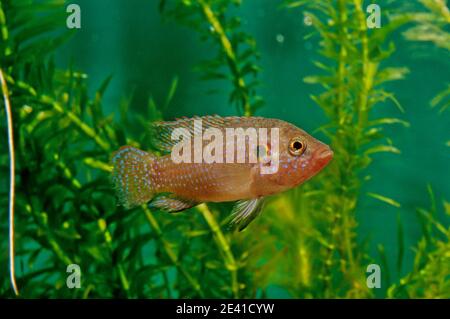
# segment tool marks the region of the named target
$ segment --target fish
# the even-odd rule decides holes
[[[260,214],[268,197],[288,190],[302,184],[320,172],[333,159],[333,152],[328,145],[316,139],[303,130],[283,120],[260,117],[225,117],[212,115],[200,117],[182,118],[172,121],[152,122],[149,127],[151,150],[146,151],[127,145],[114,152],[111,159],[112,171],[112,182],[117,194],[118,204],[128,209],[148,203],[149,207],[168,212],[180,212],[202,203],[217,202],[236,202],[231,211],[231,227],[243,230]]]

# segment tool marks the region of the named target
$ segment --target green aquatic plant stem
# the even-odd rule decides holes
[[[25,211],[32,216],[37,225],[40,226],[46,235],[45,237],[51,249],[62,263],[66,265],[73,264],[72,260],[64,251],[64,250],[55,238],[52,230],[48,226],[48,216],[46,212],[42,211],[39,213],[35,211],[32,207],[30,202],[25,205]]]
[[[72,173],[65,163],[62,161],[60,159],[58,154],[55,154],[54,157],[55,161],[57,165],[63,172],[63,174],[67,179],[71,181],[73,187],[79,190],[80,188],[81,190],[82,186],[80,182],[75,178],[74,178]]]
[[[360,72],[357,72],[358,79],[349,79],[348,82],[353,81],[359,82],[356,98],[354,102],[354,114],[356,114],[356,119],[352,119],[352,123],[356,122],[356,130],[352,135],[352,139],[351,143],[356,150],[361,149],[360,145],[364,130],[367,125],[368,117],[369,93],[372,87],[374,72],[374,66],[369,59],[369,43],[367,31],[367,27],[363,10],[363,4],[361,0],[353,0],[354,13],[357,33],[360,43],[359,47],[353,44],[354,48],[360,52]],[[354,223],[352,214],[356,203],[356,194],[349,192],[351,185],[356,183],[355,167],[356,159],[359,155],[353,154],[351,149],[343,150],[351,155],[345,159],[346,164],[339,174],[346,177],[347,183],[343,183],[342,194],[342,201],[338,207],[339,215],[335,217],[335,222],[339,223],[339,219],[342,221],[341,228],[343,243],[343,247],[347,262],[346,266],[348,270],[345,274],[349,281],[351,289],[350,292],[355,297],[362,297],[365,293],[360,289],[359,278],[360,267],[357,263],[353,251],[354,244],[352,231]],[[338,7],[339,15],[343,17],[339,20],[344,24],[340,26],[341,36],[347,38],[350,36],[346,26],[348,17],[346,11],[346,2],[341,0]],[[340,118],[337,122],[341,125],[348,125],[347,119]],[[344,64],[346,67],[347,62],[341,60],[343,56],[339,55],[340,65]],[[354,78],[354,73],[348,75]],[[332,235],[337,239],[337,234]],[[336,232],[336,228],[332,231]]]
[[[347,51],[346,44],[347,28],[344,26],[348,19],[346,9],[346,0],[338,0],[338,10],[339,30],[338,34],[340,39],[339,55],[338,64],[338,91],[336,97],[335,112],[339,125],[344,123],[340,121],[346,119],[343,117],[345,104],[345,97],[346,87],[345,83],[346,73],[346,67]]]
[[[203,14],[212,27],[215,33],[219,38],[222,49],[226,56],[229,68],[234,78],[234,84],[242,90],[242,105],[244,116],[251,116],[251,106],[245,81],[239,69],[235,52],[232,45],[223,28],[219,20],[209,4],[203,0],[197,0],[202,9]],[[212,231],[218,247],[222,252],[226,267],[230,271],[231,277],[231,286],[234,299],[239,297],[239,286],[237,273],[238,267],[227,240],[215,218],[206,204],[198,205],[197,207],[206,221]]]
[[[311,287],[312,254],[307,249],[308,245],[305,237],[302,232],[304,232],[306,227],[310,227],[302,220],[301,224],[296,223],[296,219],[300,219],[303,217],[298,213],[304,211],[304,203],[296,203],[295,198],[290,198],[287,196],[278,196],[271,204],[284,215],[283,218],[287,220],[285,221],[293,226],[285,231],[291,233],[287,237],[294,236],[292,237],[297,239],[288,244],[292,246],[295,253],[293,262],[296,266],[298,270],[296,273],[296,277],[289,279],[297,285],[299,284],[305,287]],[[295,208],[296,205],[299,205],[298,209]]]
[[[354,0],[354,2],[359,30],[359,35],[361,43],[361,87],[359,91],[359,95],[357,101],[358,126],[360,131],[357,133],[362,134],[361,130],[367,125],[368,115],[368,101],[369,93],[372,87],[375,69],[374,66],[369,59],[369,47],[367,31],[367,26],[364,13],[362,9],[364,3],[360,0]]]
[[[48,105],[52,106],[55,111],[60,114],[64,115],[82,132],[87,136],[93,140],[102,150],[106,152],[110,152],[111,148],[110,144],[102,138],[96,133],[94,129],[87,124],[77,115],[71,111],[66,109],[57,101],[53,98],[47,95],[40,95],[39,97],[37,92],[33,86],[26,83],[22,81],[16,83],[14,79],[8,76],[8,80],[14,84],[16,84],[23,88],[27,90],[29,94],[33,96],[38,97],[39,102]]]
[[[151,228],[155,233],[157,238],[161,244],[166,254],[171,262],[178,270],[181,274],[186,279],[193,289],[197,292],[200,297],[205,297],[202,289],[200,285],[189,273],[182,265],[179,261],[175,253],[172,249],[169,243],[164,239],[162,231],[156,219],[153,214],[147,206],[143,204],[142,208],[145,214],[147,220]]]
[[[231,72],[233,74],[235,85],[241,89],[242,93],[242,105],[244,113],[244,116],[251,116],[251,108],[250,101],[247,88],[244,77],[242,76],[238,66],[236,55],[232,45],[223,28],[219,20],[209,4],[203,0],[198,0],[204,15],[207,20],[213,28],[220,42],[222,49],[225,54],[227,58],[227,62]]]
[[[61,104],[50,97],[45,95],[40,97],[40,102],[52,105],[53,109],[59,113],[64,115],[80,129],[86,135],[94,140],[96,144],[100,146],[103,151],[109,152],[111,148],[108,142],[107,142],[99,136],[97,134],[93,129],[82,120],[74,113],[68,110],[64,109]]]
[[[348,21],[347,6],[346,0],[338,0],[337,5],[338,17],[337,32],[340,39],[337,72],[337,92],[335,104],[335,121],[338,128],[338,134],[342,131],[341,126],[345,128],[348,123],[348,118],[345,111],[347,94],[347,86],[346,79],[348,78],[347,63],[348,28],[347,25]],[[342,200],[340,204],[332,208],[334,216],[332,224],[331,235],[336,243],[340,241],[336,236],[338,231],[337,228],[342,221],[343,225],[342,230],[343,239],[341,243],[344,247],[344,252],[341,248],[341,254],[347,255],[348,268],[352,268],[354,260],[350,230],[351,229],[348,225],[349,212],[346,206],[348,200],[344,190],[345,186],[341,186],[339,191],[341,192]],[[332,265],[332,255],[336,247],[333,245],[327,248],[327,256],[325,266],[327,270],[326,273],[330,274]],[[330,278],[324,277],[326,288],[325,295],[329,294],[330,284]],[[339,172],[338,178],[340,179],[346,172]]]
[[[54,237],[54,236],[50,231],[46,225],[47,232],[48,242],[51,247],[53,251],[60,260],[63,263],[67,266],[68,265],[73,264],[73,262],[70,257],[69,258],[57,241]],[[43,212],[41,213],[47,215],[45,214],[47,213]]]
[[[8,28],[6,24],[6,19],[4,11],[2,6],[2,2],[0,0],[0,32],[2,40],[6,44],[9,38],[9,33]],[[5,47],[4,56],[7,56],[12,53],[10,46],[9,45]]]
[[[8,142],[10,165],[10,177],[9,200],[9,263],[10,279],[12,287],[16,296],[18,296],[19,292],[15,275],[15,268],[14,223],[15,188],[15,164],[14,143],[13,126],[12,113],[7,83],[2,69],[0,69],[0,79],[6,114],[8,133]]]
[[[348,117],[345,111],[347,86],[346,80],[348,76],[347,65],[347,46],[348,29],[346,25],[348,18],[346,4],[345,0],[338,0],[339,30],[340,46],[338,60],[338,71],[337,75],[338,87],[338,91],[336,103],[336,123],[339,127],[347,125]],[[346,256],[349,270],[353,269],[354,260],[351,236],[350,232],[352,228],[349,224],[349,210],[347,206],[348,200],[344,184],[340,189],[342,200],[340,204],[333,209],[334,215],[332,226],[331,235],[334,239],[334,242],[339,241],[337,230],[338,225],[342,223],[342,235],[341,248],[341,254]],[[332,245],[328,250],[328,257],[325,266],[332,267],[332,261],[331,257],[336,246]],[[339,173],[339,179],[346,175],[345,169]],[[331,283],[330,278],[324,278],[328,279],[327,286]],[[342,128],[338,128],[338,134]]]
[[[99,219],[97,224],[99,229],[103,234],[104,240],[111,254],[113,254],[113,248],[112,244],[113,240],[113,237],[111,233],[105,220],[103,219]],[[127,297],[131,297],[130,296],[129,292],[130,288],[129,280],[128,280],[123,267],[121,263],[118,260],[117,265],[116,265],[122,287]]]
[[[112,166],[106,163],[95,159],[90,157],[83,159],[83,163],[92,168],[98,169],[107,172],[112,172]]]
[[[215,240],[218,246],[221,250],[224,257],[225,263],[226,268],[230,271],[231,275],[233,298],[239,298],[239,286],[237,274],[238,266],[231,250],[230,246],[214,216],[206,204],[202,204],[196,207],[202,214],[208,225],[212,231]]]

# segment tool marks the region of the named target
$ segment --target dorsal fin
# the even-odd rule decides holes
[[[171,121],[155,122],[150,125],[151,140],[153,147],[162,152],[170,152],[174,145],[178,143],[178,140],[173,141],[171,138],[172,131],[176,128],[186,128],[192,138],[195,133],[203,133],[199,131],[200,127],[194,127],[195,120],[202,120],[202,131],[208,128],[215,128],[222,129],[230,125],[229,123],[238,119],[238,117],[223,117],[216,115],[210,115],[208,116],[195,116],[191,118],[184,117]],[[183,138],[187,138],[189,136],[183,136]]]

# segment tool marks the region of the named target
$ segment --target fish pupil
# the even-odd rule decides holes
[[[297,141],[296,140],[293,144],[293,148],[296,150],[300,150],[303,146],[303,144],[301,142]]]

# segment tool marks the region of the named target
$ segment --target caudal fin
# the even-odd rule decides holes
[[[153,197],[154,193],[151,180],[152,173],[152,167],[151,163],[155,160],[156,156],[133,147],[129,146],[124,146],[114,153],[111,161],[113,166],[112,176],[112,180],[118,196],[119,204],[128,209],[148,202]]]

